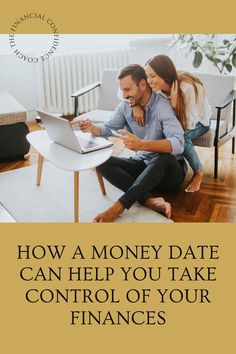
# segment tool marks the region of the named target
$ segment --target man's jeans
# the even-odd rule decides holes
[[[156,157],[155,157],[147,164],[140,160],[136,160],[135,158],[126,158],[112,157],[106,162],[98,167],[97,168],[104,178],[116,187],[125,192],[119,200],[124,207],[128,209],[138,200],[142,205],[151,196],[150,192],[159,191],[157,192],[174,190],[182,184],[185,178],[185,162],[183,158],[181,161],[176,160],[171,154],[160,154]]]
[[[205,126],[198,122],[196,126],[196,128],[189,130],[184,134],[185,143],[185,147],[183,155],[189,163],[194,173],[202,170],[202,165],[197,154],[193,144],[192,139],[196,138],[202,135],[208,131],[210,127],[211,126]]]

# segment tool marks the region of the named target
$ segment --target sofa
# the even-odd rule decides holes
[[[30,145],[26,139],[26,135],[28,134],[29,130],[26,124],[27,116],[27,112],[25,108],[7,91],[0,91],[0,161],[3,161],[17,159],[22,159],[29,151]]]

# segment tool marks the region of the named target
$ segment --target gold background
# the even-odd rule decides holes
[[[1,247],[1,305],[2,345],[5,353],[20,353],[25,354],[56,353],[60,354],[70,351],[92,353],[149,353],[161,350],[166,353],[220,353],[234,350],[235,312],[235,225],[182,224],[164,225],[160,224],[112,225],[41,225],[37,224],[27,225],[1,225],[1,234],[4,238]],[[18,278],[21,267],[28,266],[36,269],[40,266],[44,267],[71,266],[112,266],[116,269],[120,266],[142,267],[159,266],[189,266],[209,266],[216,267],[217,282],[171,282],[166,280],[164,275],[161,282],[152,282],[148,281],[123,283],[118,275],[110,282],[67,282],[65,278],[63,282],[24,282]],[[211,304],[174,304],[170,302],[161,305],[155,296],[151,296],[146,305],[140,304],[129,304],[123,301],[117,306],[108,304],[81,305],[77,304],[28,304],[24,298],[25,291],[30,288],[63,288],[117,288],[119,296],[123,292],[123,288],[164,288],[208,288]],[[69,310],[114,310],[136,310],[165,310],[167,320],[165,325],[121,326],[94,326],[69,325]],[[105,244],[109,246],[117,244],[124,245],[148,244],[163,245],[163,252],[160,260],[128,260],[89,261],[71,261],[70,258],[78,244],[88,255],[92,244],[99,246]],[[190,243],[194,250],[197,244],[219,244],[219,260],[167,260],[166,247],[170,244],[177,244],[185,249]],[[64,256],[61,261],[51,261],[49,256],[42,261],[32,260],[17,260],[17,248],[18,244],[42,245],[63,244],[67,246]]]
[[[9,33],[11,26],[17,18],[29,12],[45,13],[45,15],[53,19],[62,33],[190,33],[235,33],[235,1],[230,0],[225,3],[218,3],[215,1],[208,1],[200,0],[196,2],[189,2],[188,0],[172,1],[163,1],[151,0],[146,2],[130,1],[122,0],[113,2],[109,0],[91,1],[67,0],[66,2],[42,0],[40,2],[36,1],[23,0],[21,1],[12,1],[3,5],[1,10],[0,33]],[[20,31],[16,33],[48,33],[48,26],[39,26],[40,21],[32,21],[29,27],[20,26]]]
[[[28,354],[82,352],[91,353],[149,353],[156,352],[184,354],[233,352],[235,347],[235,253],[236,247],[235,234],[236,224],[183,224],[163,225],[159,224],[89,225],[56,224],[50,225],[28,224],[5,225],[1,224],[0,231],[2,239],[1,248],[1,345],[3,354],[21,353]],[[176,284],[162,283],[160,287],[195,287],[210,288],[212,304],[159,304],[153,300],[148,302],[147,310],[166,310],[167,323],[163,326],[92,326],[68,325],[69,311],[81,307],[62,304],[29,305],[24,299],[24,293],[26,289],[35,285],[20,281],[18,274],[23,262],[17,261],[17,244],[66,244],[69,249],[73,249],[77,244],[88,250],[91,244],[155,244],[159,245],[178,244],[183,246],[201,244],[220,244],[220,261],[175,262],[175,265],[217,266],[217,282],[209,282]],[[23,1],[7,3],[1,13],[0,33],[9,33],[11,26],[18,17],[31,11],[42,13],[54,20],[61,33],[200,33],[235,33],[235,6],[233,1],[221,6],[215,2],[198,1],[195,5],[186,0],[173,3],[150,1],[142,4],[122,1],[113,3],[109,1],[100,1],[94,4],[68,0],[65,4],[58,1]],[[18,33],[48,33],[48,27],[35,21],[20,26]],[[130,261],[124,265],[157,266],[156,262],[151,261],[135,262]],[[43,267],[54,265],[49,259],[43,261]],[[158,262],[158,266],[165,266],[171,262],[163,260]],[[47,287],[49,282],[37,284],[35,287]],[[156,288],[155,284],[144,283],[144,287]],[[29,266],[38,266],[40,262],[32,261]],[[59,265],[69,263],[67,256]],[[144,306],[130,305],[129,310]],[[118,278],[115,285],[120,289],[121,283]],[[106,266],[119,265],[119,262],[111,263]],[[130,286],[142,287],[140,285],[130,283]],[[67,285],[62,283],[60,289]],[[82,284],[83,288],[90,285]],[[123,308],[128,309],[123,303]]]

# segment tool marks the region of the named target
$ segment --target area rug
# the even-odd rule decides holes
[[[73,222],[74,218],[74,184],[73,173],[59,169],[46,161],[43,167],[41,186],[37,187],[35,183],[37,166],[35,165],[7,172],[0,173],[0,202],[18,222]],[[91,169],[80,173],[80,184],[79,188],[80,192],[79,213],[80,222],[91,222],[96,215],[110,206],[115,201],[119,198],[122,192],[105,181],[107,196],[102,195],[99,186],[96,175]],[[129,211],[125,211],[115,222],[172,222],[163,216],[136,203]]]

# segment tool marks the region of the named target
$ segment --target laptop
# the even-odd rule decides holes
[[[101,137],[94,137],[89,133],[84,133],[81,131],[74,131],[71,126],[68,120],[48,113],[41,111],[37,111],[42,121],[44,127],[50,139],[54,142],[68,148],[78,152],[82,154],[98,150],[109,147],[114,144],[113,143]]]

